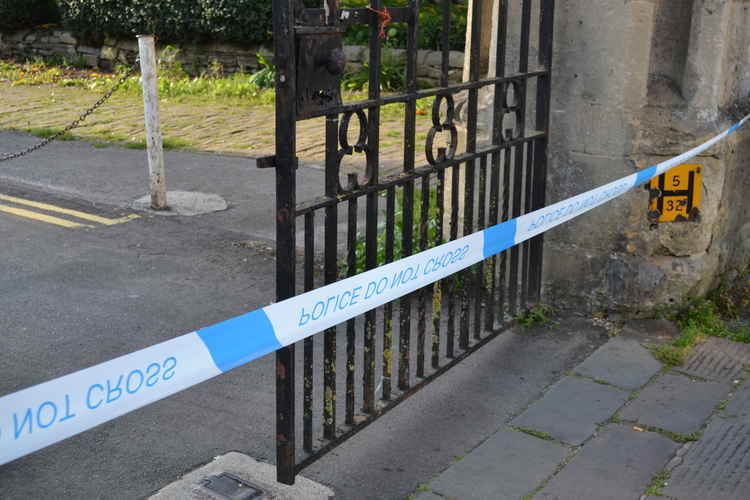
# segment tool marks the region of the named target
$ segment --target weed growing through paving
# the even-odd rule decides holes
[[[548,441],[552,441],[553,439],[551,435],[545,432],[521,427],[513,426],[509,426],[509,429],[527,434],[540,439]]]
[[[518,322],[518,323],[527,328],[535,326],[553,326],[557,323],[550,318],[555,312],[551,306],[540,302],[531,307],[529,310],[524,313],[520,314],[515,318]]]
[[[680,366],[684,364],[687,356],[687,350],[679,347],[668,344],[656,346],[652,347],[652,352],[655,358],[667,366]]]
[[[750,343],[750,327],[730,327],[722,317],[722,311],[731,311],[727,301],[723,300],[717,304],[716,296],[725,297],[724,292],[718,292],[710,295],[708,299],[698,299],[693,301],[680,313],[668,315],[669,319],[675,320],[682,332],[679,337],[666,344],[651,347],[653,353],[656,358],[668,366],[682,366],[693,347],[705,341],[708,336],[712,336],[724,338],[734,341]]]
[[[630,426],[635,430],[642,432],[650,432],[659,434],[668,438],[677,443],[684,443],[696,441],[701,437],[704,431],[703,429],[697,431],[689,434],[682,434],[657,427],[640,423],[636,420],[629,420],[623,419],[618,411],[605,423],[610,423]]]
[[[661,489],[667,485],[667,483],[671,476],[670,472],[666,470],[663,470],[653,475],[650,485],[643,494],[650,496],[661,496]]]

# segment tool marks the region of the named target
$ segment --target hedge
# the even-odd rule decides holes
[[[268,0],[59,0],[65,26],[77,35],[86,39],[95,40],[107,35],[118,38],[129,38],[137,34],[150,33],[156,34],[162,42],[186,43],[210,41],[232,43],[242,45],[252,45],[270,41],[272,37],[272,2]]]
[[[56,0],[0,0],[0,32],[9,32],[32,27],[44,24],[51,24],[60,22],[60,14],[58,9]]]
[[[272,0],[0,0],[0,31],[10,31],[42,24],[59,22],[61,13],[63,25],[79,37],[93,42],[102,40],[104,36],[119,38],[132,38],[135,34],[155,33],[162,42],[180,44],[207,42],[224,42],[242,45],[256,45],[272,41]],[[423,1],[420,10],[420,48],[439,49],[442,26],[441,6]],[[452,50],[463,50],[466,27],[467,8],[465,3],[452,5],[452,17],[450,38]],[[405,24],[395,23],[390,26],[385,46],[404,48],[407,34]],[[346,43],[367,45],[370,30],[364,25],[349,28],[346,37]],[[344,7],[361,7],[369,5],[369,0],[342,0]],[[408,0],[392,0],[389,4],[406,5]],[[307,5],[319,5],[321,0],[304,0]]]

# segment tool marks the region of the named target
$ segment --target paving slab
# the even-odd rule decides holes
[[[683,458],[682,463],[673,469],[669,483],[662,491],[664,495],[685,500],[747,500],[750,495],[750,442],[750,424],[746,420],[734,419],[716,419],[708,427],[701,439],[693,444]]]
[[[517,500],[540,485],[542,481],[551,475],[569,452],[568,448],[556,442],[548,441],[520,432],[507,429],[503,429],[491,437],[461,460],[451,466],[429,485],[429,489],[443,496],[459,498],[463,500],[485,500],[491,498],[497,500]]]
[[[578,377],[565,377],[551,388],[545,395],[522,414],[510,423],[514,426],[545,432],[554,438],[572,444],[580,444],[594,433],[597,425],[609,419],[627,399],[628,393],[619,389]]]
[[[740,417],[750,418],[750,380],[748,380],[737,390],[724,411],[721,414],[722,417],[735,417],[742,418]]]
[[[215,500],[218,496],[204,485],[205,481],[227,473],[245,482],[250,486],[259,489],[263,495],[256,500],[326,500],[331,498],[335,495],[330,488],[298,475],[293,486],[284,485],[276,482],[276,467],[270,464],[257,461],[246,455],[236,452],[232,452],[216,458],[211,462],[187,474],[150,497],[150,500]],[[238,491],[222,495],[227,499],[256,499],[247,493],[243,494],[241,487]],[[245,491],[253,491],[244,486]]]
[[[750,365],[750,344],[739,343],[720,338],[712,337],[702,344],[696,347],[684,366],[679,368],[681,372],[691,375],[718,381],[733,381],[740,378],[744,373],[744,365]]]
[[[601,347],[574,370],[578,374],[589,377],[602,380],[614,385],[631,390],[641,387],[654,375],[662,369],[662,364],[654,358],[652,354],[636,340],[616,337]]]
[[[688,434],[697,431],[711,414],[716,405],[730,392],[731,386],[726,383],[697,381],[683,375],[667,373],[662,375],[642,391],[635,400],[631,402],[619,413],[623,419],[637,421],[642,424],[656,427],[678,433]]]
[[[583,447],[582,451],[533,499],[556,500],[611,500],[638,499],[649,484],[654,473],[662,469],[679,445],[660,434],[634,431],[627,427],[618,425],[609,425],[598,435]]]

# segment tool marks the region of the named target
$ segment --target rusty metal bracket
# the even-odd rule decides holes
[[[341,87],[341,81],[346,65],[346,60],[343,50],[343,38],[344,28],[335,26],[325,26],[323,27],[298,27],[296,31],[297,39],[297,98],[296,102],[298,119],[304,119],[325,110],[338,107],[342,104]]]

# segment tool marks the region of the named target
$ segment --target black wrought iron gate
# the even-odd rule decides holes
[[[277,67],[276,124],[276,156],[264,162],[277,170],[277,300],[356,274],[540,208],[545,198],[554,0],[495,0],[491,75],[480,74],[483,1],[471,2],[471,48],[466,83],[449,84],[451,0],[440,0],[443,19],[440,87],[427,89],[417,87],[419,0],[394,0],[395,7],[371,0],[369,8],[339,8],[339,0],[320,0],[320,8],[307,8],[302,0],[274,0],[275,63]],[[294,345],[277,352],[277,460],[279,481],[292,485],[296,473],[494,337],[518,312],[539,299],[543,239],[539,237],[513,249],[303,342],[301,357]],[[297,122],[324,116],[325,180],[320,199],[296,203]],[[366,99],[355,102],[342,101],[341,77],[346,65],[342,41],[345,28],[357,24],[369,25],[369,82]],[[404,23],[408,33],[404,72],[406,91],[381,94],[380,76],[382,32],[386,23]],[[388,105],[403,110],[402,166],[392,175],[383,175],[380,154],[381,110]],[[480,97],[489,95],[490,101],[488,140],[481,140]],[[417,134],[418,113],[432,99],[430,129],[424,134]],[[361,155],[365,175],[343,171],[342,160]]]

